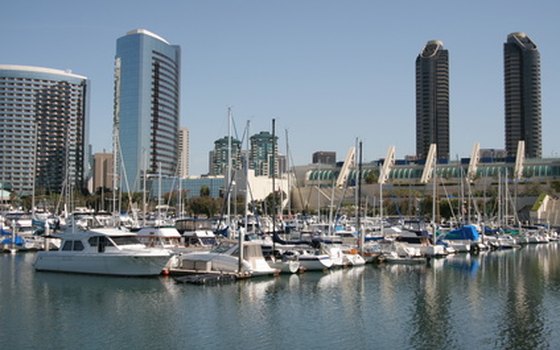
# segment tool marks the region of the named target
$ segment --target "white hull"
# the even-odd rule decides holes
[[[383,258],[386,263],[395,264],[404,264],[409,265],[426,264],[427,262],[426,258],[422,257],[403,257],[387,256]]]
[[[295,260],[290,260],[286,261],[268,261],[268,263],[271,268],[279,270],[282,273],[297,273],[300,269],[300,262]]]
[[[270,275],[277,274],[279,270],[272,268],[267,262],[262,255],[262,249],[260,244],[244,244],[244,257],[241,266],[241,271],[239,271],[239,259],[237,255],[232,255],[237,249],[237,245],[232,245],[232,243],[222,242],[225,247],[229,244],[229,248],[225,251],[221,252],[216,251],[204,252],[195,252],[181,255],[178,259],[178,266],[173,266],[177,272],[184,271],[198,273],[209,273],[214,272],[235,274],[240,272],[245,275],[256,276]],[[220,245],[215,249],[220,251]]]
[[[366,264],[366,260],[361,255],[357,254],[345,254],[345,259],[348,263],[349,266],[361,266]]]
[[[34,266],[37,271],[50,271],[92,274],[126,276],[152,276],[159,275],[170,258],[169,253],[150,253],[120,254],[104,253],[100,254],[92,253],[76,254],[72,252],[56,251],[43,252],[38,252]]]
[[[308,255],[304,254],[299,256],[298,260],[300,263],[300,267],[305,271],[313,271],[329,269],[333,266],[333,262],[329,256],[325,254],[321,255]]]

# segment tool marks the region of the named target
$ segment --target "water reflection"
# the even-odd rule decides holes
[[[174,283],[170,278],[121,278],[34,272],[31,266],[34,255],[0,256],[0,337],[14,348],[75,348],[77,343],[92,348],[400,348],[560,348],[560,338],[556,333],[560,326],[560,259],[558,244],[529,246],[513,251],[492,252],[475,256],[466,254],[435,260],[429,265],[369,265],[364,267],[249,280],[214,286],[200,286]],[[15,335],[25,328],[25,337]]]

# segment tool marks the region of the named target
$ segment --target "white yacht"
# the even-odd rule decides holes
[[[181,243],[182,237],[174,226],[147,226],[133,231],[137,236],[141,243],[142,243],[149,247],[155,247],[172,250],[173,251],[181,251],[179,250],[185,246]]]
[[[303,249],[298,252],[297,258],[303,271],[318,271],[330,269],[334,263],[330,256],[321,252],[318,250],[307,250]]]
[[[129,276],[148,276],[159,275],[164,267],[170,259],[171,255],[170,251],[163,249],[147,247],[138,240],[137,236],[125,230],[110,228],[98,228],[73,232],[71,230],[52,236],[62,240],[59,250],[38,251],[34,264],[36,271],[50,271],[106,275]]]
[[[178,257],[176,266],[172,266],[171,273],[220,273],[239,274],[244,277],[279,274],[279,270],[270,267],[262,254],[262,248],[260,243],[254,242],[243,242],[243,260],[241,264],[241,271],[239,271],[239,245],[237,241],[233,240],[222,240],[212,251],[194,252],[183,254]]]

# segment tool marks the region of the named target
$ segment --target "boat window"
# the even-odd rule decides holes
[[[118,246],[125,245],[129,245],[142,244],[138,239],[136,236],[114,236],[116,237],[111,237],[112,241]]]
[[[74,243],[73,250],[76,251],[80,251],[84,250],[84,247],[81,241],[74,241]]]
[[[90,237],[88,241],[91,247],[96,247],[98,244],[98,237]]]
[[[222,243],[215,247],[212,251],[216,253],[224,253],[230,249],[233,244],[234,243],[223,242]]]
[[[214,245],[216,243],[216,239],[213,237],[209,238],[201,238],[200,241],[201,241],[203,245]]]
[[[64,251],[71,251],[72,249],[72,245],[73,241],[72,241],[68,240],[70,241],[65,241],[63,246],[62,249]]]

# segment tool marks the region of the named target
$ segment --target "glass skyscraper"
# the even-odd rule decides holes
[[[449,127],[449,61],[448,50],[444,49],[442,41],[436,40],[428,42],[416,59],[416,154],[419,159],[424,159],[427,157],[430,145],[433,143],[437,144],[437,159],[449,159],[450,146]]]
[[[210,175],[226,175],[229,162],[228,157],[230,152],[229,150],[230,138],[231,140],[231,157],[232,171],[238,171],[242,169],[241,146],[241,141],[232,137],[224,137],[214,142],[214,148],[212,155],[210,171]]]
[[[161,168],[162,176],[177,176],[179,151],[180,91],[180,47],[171,44],[160,36],[143,29],[135,29],[117,40],[115,67],[115,116],[114,124],[116,137],[115,142],[118,151],[117,164],[121,178],[120,187],[124,192],[141,190],[143,173],[158,174]]]
[[[278,137],[273,135],[267,131],[261,131],[261,132],[250,137],[250,141],[249,168],[255,170],[255,176],[272,176],[272,172],[274,168],[275,175],[279,175],[279,169],[278,165],[279,161],[278,156],[278,150],[277,145]],[[272,162],[274,156],[275,162],[274,167],[272,167]]]
[[[84,188],[86,175],[89,171],[88,146],[88,89],[89,83],[86,77],[55,69],[28,66],[0,65],[0,129],[2,133],[0,140],[0,182],[4,188],[8,187],[18,195],[31,195],[34,189],[37,194],[61,193],[63,187],[78,190]]]
[[[535,43],[524,33],[510,33],[504,46],[504,76],[505,98],[505,144],[507,156],[516,156],[518,143],[522,139],[525,143],[525,156],[529,158],[541,158],[542,152],[541,107],[540,54]]]

